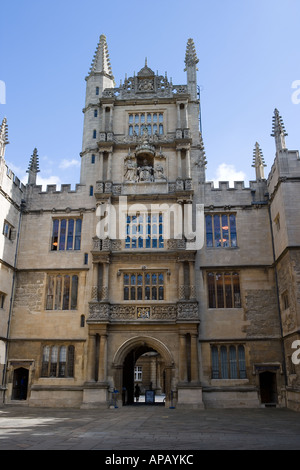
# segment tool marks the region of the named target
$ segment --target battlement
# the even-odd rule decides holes
[[[267,189],[267,184],[266,180],[262,180],[258,181],[249,181],[249,187],[245,187],[245,181],[235,181],[232,188],[229,181],[218,181],[218,187],[215,187],[214,181],[204,182],[205,194],[205,203],[208,205],[227,205],[231,206],[240,205],[248,205],[266,202],[268,198]]]
[[[16,203],[19,204],[24,197],[25,191],[26,191],[26,187],[8,166],[7,166],[4,161],[0,168],[0,186],[4,193]]]

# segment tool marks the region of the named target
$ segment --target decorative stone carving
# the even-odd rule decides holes
[[[178,319],[190,319],[192,320],[199,319],[198,307],[198,303],[196,302],[181,302],[183,303],[178,303],[177,308],[177,315]]]
[[[97,302],[95,303],[90,303],[89,306],[89,314],[88,321],[90,320],[95,321],[100,320],[98,321],[108,320],[110,311],[109,304],[104,304]]]
[[[176,191],[184,191],[184,182],[183,180],[178,178],[176,181]]]
[[[185,190],[193,190],[193,183],[192,179],[186,179],[185,182]]]
[[[98,288],[97,286],[93,286],[91,290],[91,299],[93,300],[97,300],[98,298]]]
[[[99,193],[103,193],[104,191],[104,183],[102,182],[96,182],[96,185],[95,192]]]
[[[106,181],[105,184],[105,188],[104,192],[107,193],[111,193],[112,191],[112,182],[110,181]]]
[[[155,175],[155,180],[160,181],[164,180],[165,182],[166,180],[166,178],[164,174],[164,169],[162,165],[158,163],[155,166],[155,171],[154,169]]]
[[[122,244],[121,240],[117,239],[119,240],[111,240],[111,250],[114,251],[120,251],[122,248]]]
[[[110,314],[111,319],[127,320],[136,318],[135,317],[135,307],[130,305],[126,306],[122,305],[112,305],[111,308],[111,316]]]
[[[137,173],[138,181],[141,182],[153,182],[154,180],[153,167],[149,165],[146,159],[145,159],[143,163],[143,166],[137,168]]]
[[[171,320],[175,320],[177,315],[177,310],[176,305],[160,305],[158,306],[154,306],[152,309],[152,318],[155,319],[160,319],[165,320],[163,319]]]

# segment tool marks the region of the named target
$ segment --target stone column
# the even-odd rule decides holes
[[[181,154],[181,150],[179,149],[177,149],[177,160],[178,174],[178,178],[182,178],[182,167]]]
[[[94,301],[98,301],[98,263],[94,263],[93,261],[92,268],[92,283],[91,300]]]
[[[107,335],[105,334],[101,334],[100,339],[99,363],[98,376],[98,381],[101,382],[106,382],[107,378]]]
[[[189,294],[190,301],[191,300],[195,299],[196,295],[195,288],[195,272],[194,263],[195,262],[191,261],[189,263],[190,285],[190,289]]]
[[[179,333],[179,379],[182,383],[187,381],[187,361],[186,340],[186,335],[182,333]]]
[[[191,333],[191,381],[196,382],[200,381],[199,380],[199,376],[198,359],[198,335],[195,333]]]
[[[179,300],[184,300],[185,298],[185,293],[184,274],[184,267],[183,262],[179,261],[178,280],[178,294]]]
[[[190,149],[187,149],[186,152],[186,175],[189,180],[191,177],[191,170],[190,153]]]
[[[157,368],[156,357],[151,357],[150,368],[150,375],[151,379],[150,380],[152,384],[152,388],[155,390],[157,386]]]
[[[103,161],[104,155],[103,157],[103,152],[100,152],[99,155],[99,177],[100,181],[103,181]]]
[[[101,132],[105,132],[106,131],[105,126],[105,116],[106,110],[105,106],[103,106],[102,111],[102,121]]]
[[[181,129],[181,125],[180,112],[180,103],[177,103],[177,129]]]
[[[108,294],[109,276],[109,263],[107,262],[105,263],[103,263],[103,280],[102,293],[101,300],[106,301],[108,301]]]
[[[188,128],[189,127],[188,118],[188,105],[186,102],[184,106],[185,114],[185,128]]]
[[[112,132],[113,130],[113,106],[110,106],[110,110],[109,125],[109,132]]]
[[[111,181],[112,173],[112,152],[110,151],[108,152],[108,156],[107,173],[107,181]]]
[[[95,381],[95,370],[96,350],[96,338],[95,334],[89,334],[88,341],[88,345],[87,366],[87,381]]]

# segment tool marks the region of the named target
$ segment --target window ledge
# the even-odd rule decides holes
[[[211,385],[214,386],[229,386],[244,385],[249,383],[249,379],[245,378],[247,379],[211,379]]]

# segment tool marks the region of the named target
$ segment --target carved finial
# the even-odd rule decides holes
[[[256,180],[259,180],[264,179],[264,167],[266,167],[262,151],[259,146],[258,141],[257,143],[256,141],[255,146],[253,153],[253,161],[252,168],[253,166],[256,170]]]
[[[188,40],[186,49],[185,62],[186,68],[192,66],[196,66],[196,65],[199,61],[199,59],[197,57],[196,51],[193,39],[191,38],[189,39]]]
[[[28,184],[36,184],[36,181],[37,173],[40,172],[39,167],[39,163],[37,151],[37,148],[35,148],[31,157],[28,168],[27,173],[29,173],[28,178]]]
[[[286,132],[282,117],[279,114],[279,112],[277,108],[275,108],[273,118],[272,128],[272,132],[271,136],[276,138],[275,139],[276,151],[278,151],[282,150],[286,148],[285,140],[285,136],[289,135]]]
[[[9,145],[8,136],[8,129],[7,120],[8,119],[4,118],[1,125],[0,130],[0,157],[4,158],[5,154],[5,148],[8,143]]]

